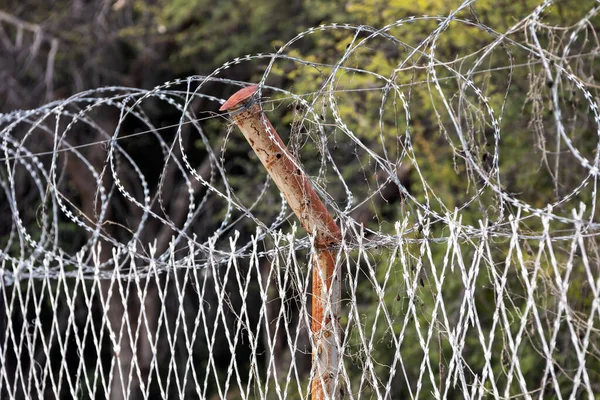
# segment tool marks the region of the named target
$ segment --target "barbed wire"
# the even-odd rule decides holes
[[[580,20],[564,28],[540,24],[540,17],[551,2],[546,2],[502,34],[478,21],[459,17],[473,3],[466,1],[449,16],[427,16],[402,19],[379,29],[361,25],[331,24],[309,29],[290,40],[275,53],[246,55],[227,62],[207,76],[194,76],[165,83],[151,90],[111,87],[90,90],[33,110],[21,110],[0,116],[4,171],[2,177],[3,194],[13,213],[9,239],[2,253],[5,259],[18,263],[27,260],[30,268],[44,258],[75,264],[74,250],[65,251],[57,242],[61,229],[58,213],[89,233],[89,241],[80,249],[86,252],[102,240],[119,249],[143,248],[138,239],[149,221],[154,220],[171,229],[176,244],[193,239],[199,253],[206,252],[207,242],[194,240],[190,226],[209,197],[215,196],[225,202],[226,212],[212,236],[217,237],[236,228],[244,220],[251,220],[267,237],[287,223],[290,214],[283,201],[272,226],[253,215],[258,201],[246,207],[228,181],[226,140],[217,148],[214,133],[207,136],[201,124],[224,120],[224,116],[214,111],[191,110],[194,100],[220,106],[225,100],[201,92],[208,81],[240,88],[248,83],[220,78],[221,72],[237,64],[269,61],[259,85],[259,92],[270,91],[274,97],[261,99],[262,107],[280,113],[289,102],[304,110],[294,121],[295,126],[310,126],[301,140],[312,140],[321,163],[313,178],[328,206],[346,223],[352,224],[352,213],[378,196],[385,183],[397,185],[409,214],[416,216],[417,210],[427,219],[444,225],[454,213],[474,207],[490,190],[498,205],[494,216],[484,212],[480,217],[491,222],[494,235],[509,237],[511,233],[506,215],[507,207],[521,209],[526,215],[547,216],[558,223],[571,225],[576,221],[566,213],[557,214],[556,210],[574,201],[591,186],[588,198],[595,199],[598,176],[598,144],[584,149],[588,158],[573,142],[562,116],[572,114],[562,103],[559,87],[569,84],[586,103],[597,134],[599,122],[596,99],[588,89],[590,83],[570,71],[567,61],[596,57],[597,44],[569,54],[600,8],[594,7]],[[554,82],[548,89],[557,138],[557,153],[561,152],[560,142],[586,173],[575,187],[541,207],[508,192],[503,184],[500,166],[503,118],[512,95],[510,81],[518,68],[532,68],[540,64],[548,82]],[[454,210],[429,184],[431,171],[423,171],[414,148],[410,95],[420,85],[432,86],[433,114],[455,160],[464,164],[467,179],[479,187]],[[342,175],[344,167],[330,148],[328,139],[333,134],[338,144],[354,145],[356,154],[367,159],[371,173],[382,171],[384,184],[359,195]],[[380,150],[376,150],[340,109],[347,105],[339,100],[354,93],[380,93],[377,124]],[[71,199],[74,195],[64,188],[69,173],[61,165],[63,156],[77,158],[96,182],[95,206],[101,210],[95,222]],[[320,33],[329,34],[338,31],[348,32],[349,43],[335,64],[310,61],[291,54],[295,44]],[[188,190],[197,183],[207,191],[200,200],[189,194],[188,215],[181,226],[170,220],[164,206],[163,179],[172,167],[178,170]],[[446,61],[436,47],[451,23],[478,29],[490,37],[491,43],[474,52]],[[285,90],[267,84],[277,63],[290,62],[298,68],[327,69],[317,89],[305,93]],[[388,77],[374,71],[348,65],[358,51],[381,45],[378,41],[389,42],[407,51]],[[39,195],[36,207],[53,210],[52,222],[43,215],[41,240],[33,239],[32,228],[21,219],[23,205],[15,191],[20,184],[14,176],[18,173],[28,173]],[[141,137],[155,139],[162,151],[162,167],[158,186],[151,187],[135,159],[122,146],[130,145],[127,140]],[[105,224],[122,223],[106,219],[104,214],[117,194],[142,213],[137,227],[129,227],[131,238],[124,242],[106,233]],[[465,129],[463,112],[477,104],[480,122],[493,130],[493,146],[484,153],[485,162],[481,158],[481,149],[472,148],[475,130]],[[477,74],[493,78],[493,72],[509,71],[504,97],[498,108],[492,105],[485,89],[475,82]],[[416,46],[403,42],[391,33],[395,28],[433,21],[439,26]],[[198,156],[192,162],[184,141],[184,128],[192,131],[205,148],[206,154],[202,159],[210,164],[209,181],[196,173]],[[404,114],[403,149],[392,158],[385,143],[394,140],[385,130],[392,121],[388,115],[391,108]],[[144,108],[152,99],[181,115],[177,123],[155,127]],[[399,181],[396,171],[399,165],[410,165],[423,188],[423,198],[418,198]],[[541,47],[536,29],[558,29],[569,40],[559,49]],[[114,108],[121,115],[108,131],[95,122],[94,112],[104,108]],[[506,53],[509,64],[478,69],[498,49]],[[378,229],[367,227],[374,243],[393,243],[397,238]],[[347,87],[346,76],[355,77],[361,75],[373,80],[375,87]],[[584,231],[594,236],[600,226],[595,220],[595,200],[588,206],[589,218]],[[123,168],[134,175],[142,193],[132,193],[122,182]],[[83,152],[103,146],[104,165],[93,165]],[[416,70],[424,72],[427,79],[402,83],[401,75]],[[344,193],[328,193],[322,182],[340,181]],[[97,136],[81,141],[76,131],[80,124]],[[482,236],[481,229],[475,224],[466,226],[466,238]],[[130,132],[122,127],[131,117],[141,126]],[[9,250],[17,239],[23,255],[15,258]],[[267,178],[257,199],[263,198],[271,186]],[[445,81],[458,85],[455,93],[441,87]],[[169,143],[160,135],[175,129],[176,133]],[[46,136],[48,150],[41,150],[39,136]],[[111,174],[113,182],[105,187],[101,180]],[[138,251],[136,257],[149,263],[148,255]],[[530,34],[532,41],[522,41],[519,33]],[[535,232],[523,233],[522,238],[537,238]],[[457,110],[452,99],[457,97],[461,100]],[[521,57],[529,57],[527,62],[515,63]],[[572,237],[565,233],[559,236],[567,240]],[[525,55],[514,56],[516,51],[523,51]],[[299,139],[290,136],[290,144]],[[224,137],[232,136],[230,128]],[[402,105],[396,110],[396,100]]]

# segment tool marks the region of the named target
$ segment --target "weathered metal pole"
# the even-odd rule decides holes
[[[340,230],[315,191],[310,181],[294,159],[270,122],[263,113],[259,102],[255,95],[258,89],[257,84],[242,89],[230,97],[221,107],[220,111],[228,111],[234,122],[242,132],[307,232],[316,234],[315,242],[316,254],[314,258],[312,281],[312,324],[313,346],[312,352],[314,377],[312,383],[312,400],[338,399],[341,383],[338,379],[338,341],[334,332],[340,333],[341,296],[340,283],[340,274],[335,271],[335,250],[331,248],[341,242]],[[334,386],[338,380],[338,390]]]

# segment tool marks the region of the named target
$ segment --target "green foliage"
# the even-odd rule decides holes
[[[310,40],[319,51],[301,49],[301,44],[288,50],[287,54],[316,64],[276,66],[272,72],[290,80],[296,93],[314,93],[330,87],[335,90],[333,98],[323,95],[315,99],[316,110],[325,109],[323,124],[336,124],[329,106],[331,100],[349,130],[375,152],[386,146],[392,159],[417,164],[424,180],[413,186],[413,194],[418,202],[442,214],[461,208],[462,224],[477,226],[479,220],[494,220],[499,217],[498,197],[469,165],[468,156],[489,172],[493,156],[497,151],[499,175],[490,175],[488,179],[509,195],[540,209],[574,189],[568,182],[580,183],[587,174],[573,158],[548,155],[547,151],[557,146],[552,129],[554,116],[549,108],[551,87],[538,60],[516,46],[497,46],[471,69],[484,50],[540,4],[536,1],[511,2],[480,1],[458,14],[435,43],[436,66],[428,68],[433,42],[429,36],[439,25],[436,19],[406,23],[388,30],[403,43],[392,43],[383,37],[371,38],[364,46],[355,46],[369,34],[358,35],[353,43],[354,31],[329,30],[324,34],[313,34]],[[369,254],[377,275],[360,279],[356,296],[362,310],[360,316],[346,316],[342,324],[359,324],[361,329],[350,329],[349,349],[357,382],[369,366],[360,330],[374,344],[370,357],[381,385],[385,385],[389,367],[398,356],[404,359],[408,382],[416,382],[424,355],[418,343],[428,327],[444,317],[434,302],[442,295],[448,318],[456,320],[464,294],[464,283],[459,272],[444,264],[445,245],[433,249],[432,258],[428,259],[416,249],[405,249],[417,273],[400,263],[385,265],[390,255],[386,250]],[[553,323],[548,311],[557,308],[553,296],[556,274],[546,249],[539,265],[535,253],[542,243],[519,244],[529,270],[524,272],[509,241],[499,241],[493,245],[491,257],[476,277],[474,302],[484,338],[495,337],[492,348],[508,349],[507,341],[524,328],[525,336],[519,348],[520,369],[527,384],[533,387],[540,382],[546,362],[539,349],[544,345],[535,326],[523,274],[530,276],[538,264],[536,284],[546,288],[535,293],[536,311],[549,324]],[[369,0],[348,3],[332,22],[358,22],[379,28],[396,20],[415,15],[447,15],[457,6],[435,0],[410,2]],[[439,359],[439,364],[431,366],[439,390],[444,392],[447,369],[456,347],[449,332],[439,332],[436,343],[429,343],[430,360]],[[566,109],[586,127],[570,125],[570,136],[591,159],[595,147],[594,126],[586,111],[574,102]],[[566,26],[581,18],[592,4],[588,2],[574,7],[572,3],[558,2],[543,14],[545,23]],[[507,380],[513,361],[506,351],[492,352],[491,366],[500,387],[508,385],[507,393],[521,393],[517,379]],[[586,312],[593,298],[582,267],[573,268],[569,299],[582,299],[571,307]],[[478,337],[471,333],[465,340],[466,351],[461,356],[477,376],[482,376],[485,360]],[[361,166],[373,162],[368,155],[356,153],[346,158],[344,176],[354,183],[353,190],[360,198]],[[380,90],[353,92],[356,88],[380,87],[386,83],[382,77],[392,77],[395,84],[405,88],[401,93],[391,93],[380,110],[382,99]],[[539,33],[542,46],[560,54],[560,32],[542,29]],[[419,325],[411,324],[402,332],[403,344],[398,353],[393,351],[406,317],[411,318],[409,302],[414,302]],[[504,301],[510,329],[495,324],[492,318],[498,301]],[[556,246],[554,257],[562,275],[568,263],[570,249]],[[579,196],[559,206],[566,212],[582,201],[592,201],[592,190],[583,190]],[[420,282],[419,274],[426,274],[424,286],[418,285],[416,294],[411,296],[401,277],[408,272],[413,282]],[[556,349],[557,364],[577,366],[576,355]],[[497,144],[486,106],[501,120],[502,136]],[[506,272],[508,299],[499,299],[493,288],[499,285],[498,277]],[[528,31],[515,28],[507,37],[521,43],[529,43]],[[480,89],[487,103],[456,76],[467,76]],[[555,161],[565,165],[560,173],[570,178],[558,179],[551,166]],[[433,276],[439,276],[445,267],[445,280],[440,294]],[[458,120],[467,142],[460,142],[452,121]],[[394,399],[409,396],[408,390],[394,386]],[[467,242],[461,250],[465,261],[473,252],[473,245]],[[404,141],[408,134],[412,149],[394,148],[395,143]],[[558,378],[568,393],[570,370]],[[422,393],[433,393],[433,383],[424,378]],[[530,232],[540,232],[542,228],[539,220],[528,223]],[[449,232],[433,224],[433,236],[446,236]],[[386,226],[381,220],[369,222],[368,227],[381,230]],[[587,43],[577,43],[577,53],[593,49]],[[332,68],[344,55],[346,60],[334,76]],[[379,299],[374,288],[385,284],[385,296]],[[402,207],[397,207],[393,218],[401,220],[405,215]],[[526,311],[530,317],[525,328],[518,323]],[[374,397],[375,393],[367,384],[361,395]],[[402,100],[408,101],[410,121],[406,120]],[[284,121],[294,121],[297,117],[290,111],[282,117]],[[329,136],[331,141],[345,133],[334,131]],[[476,25],[478,21],[496,31],[487,31]],[[551,233],[564,228],[552,222]],[[460,396],[454,387],[448,389],[451,396]],[[384,309],[392,317],[390,321],[381,316]],[[357,72],[353,68],[371,71],[373,75]],[[559,337],[568,337],[571,333],[560,330]],[[567,91],[573,89],[570,82],[563,82]],[[512,256],[512,262],[505,264],[506,255]],[[522,123],[531,115],[528,126]],[[386,282],[388,272],[393,278]]]

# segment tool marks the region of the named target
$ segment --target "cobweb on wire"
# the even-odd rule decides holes
[[[595,35],[598,5],[577,20],[561,26],[543,20],[553,3],[548,1],[503,33],[482,24],[466,2],[450,15],[410,17],[380,28],[345,24],[322,25],[301,33],[270,54],[248,54],[229,61],[209,75],[177,79],[148,90],[120,87],[94,89],[37,108],[0,115],[2,162],[0,177],[3,301],[8,317],[17,310],[40,317],[40,300],[66,294],[65,306],[56,299],[49,307],[54,314],[94,308],[92,298],[100,296],[101,321],[81,316],[49,332],[37,327],[27,343],[18,338],[29,330],[23,322],[13,322],[3,339],[3,361],[18,361],[25,355],[42,359],[41,376],[31,367],[3,368],[0,386],[13,398],[32,389],[76,396],[83,391],[127,398],[139,390],[142,396],[183,397],[193,392],[200,397],[307,398],[310,367],[302,366],[310,350],[308,301],[311,236],[296,231],[294,216],[227,116],[216,111],[225,100],[214,96],[215,87],[231,92],[250,84],[220,77],[233,65],[257,64],[265,68],[258,85],[262,106],[277,128],[345,233],[337,259],[345,273],[345,305],[338,386],[352,398],[443,397],[530,396],[592,396],[600,391],[600,378],[590,365],[598,366],[599,297],[597,191],[600,168],[600,121],[593,70],[599,44]],[[99,359],[72,364],[66,357],[70,330],[82,325],[92,336],[77,339],[76,348],[83,353],[92,342]],[[447,50],[460,30],[482,37],[482,46],[474,53]],[[333,37],[337,42],[323,55],[304,55],[300,50],[315,37]],[[122,362],[101,360],[104,339],[122,351]],[[63,358],[57,373],[51,372],[53,353],[40,342],[55,340]],[[154,296],[177,316],[143,307]],[[422,40],[405,42],[406,31],[430,28]],[[222,366],[217,363],[221,345],[229,351]],[[278,87],[291,71],[298,78]],[[183,296],[194,296],[196,314]],[[134,292],[141,312],[129,304]],[[235,359],[244,350],[250,364]],[[123,309],[115,312],[114,297]]]

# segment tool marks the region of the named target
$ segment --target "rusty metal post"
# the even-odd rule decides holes
[[[242,89],[231,96],[221,107],[219,111],[228,111],[234,122],[241,131],[300,221],[307,232],[316,234],[315,242],[316,254],[314,258],[312,281],[312,323],[313,347],[312,353],[314,377],[312,383],[312,400],[339,399],[341,381],[338,380],[338,390],[334,390],[334,384],[338,377],[338,365],[339,361],[338,344],[334,332],[340,333],[341,297],[340,274],[335,272],[335,251],[331,248],[341,242],[341,232],[314,189],[310,181],[294,159],[270,122],[263,113],[259,102],[255,95],[258,89],[257,84]]]

